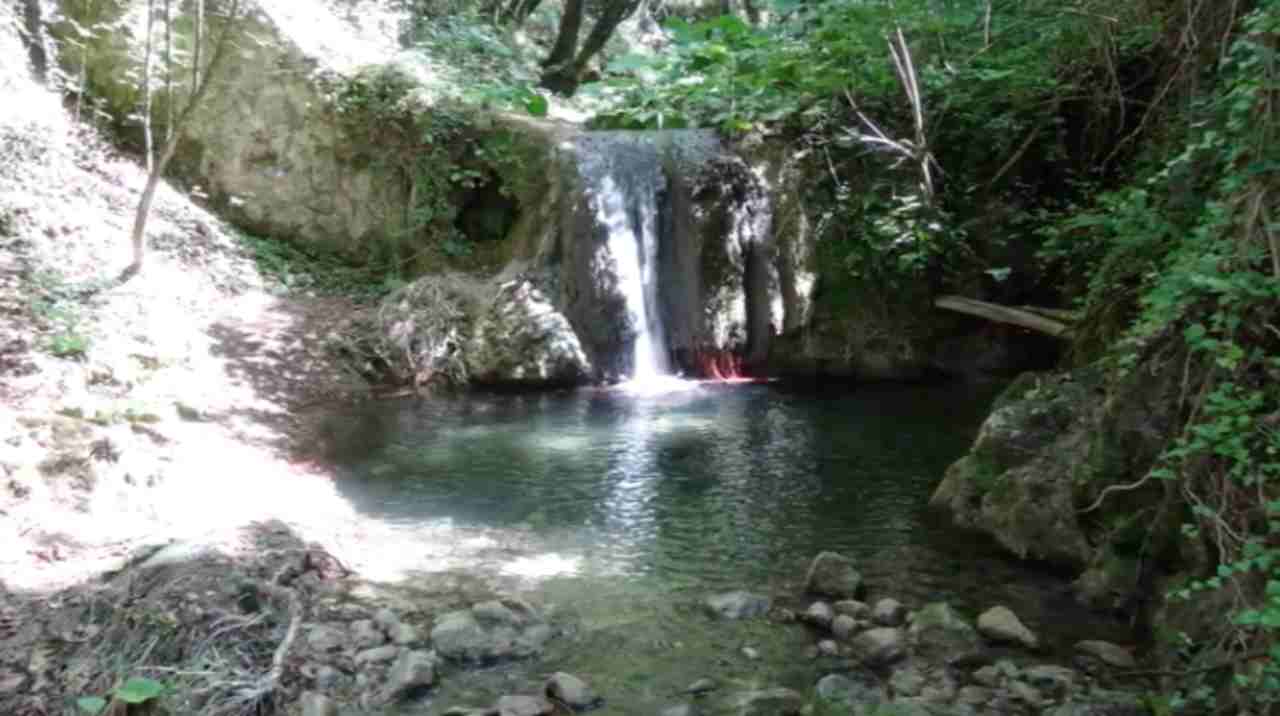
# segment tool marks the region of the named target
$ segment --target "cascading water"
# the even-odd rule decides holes
[[[597,223],[607,233],[604,246],[618,291],[625,301],[630,330],[633,334],[630,367],[631,382],[639,387],[671,382],[665,335],[658,296],[659,196],[666,188],[660,152],[652,136],[635,133],[609,132],[587,134],[576,144],[578,164]]]

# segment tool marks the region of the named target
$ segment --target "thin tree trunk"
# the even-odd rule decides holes
[[[173,136],[173,123],[175,110],[173,96],[173,71],[172,48],[172,25],[171,0],[164,0],[165,42],[165,62],[166,130],[166,141]]]
[[[189,100],[176,120],[172,132],[166,141],[157,162],[149,174],[147,182],[137,208],[131,234],[133,261],[125,272],[125,278],[138,274],[142,269],[146,251],[145,230],[151,206],[165,169],[175,154],[183,128],[199,106],[207,92],[229,45],[229,38],[234,29],[239,13],[240,0],[232,0],[209,63],[203,73],[199,73],[202,82],[195,86]],[[199,48],[197,44],[195,56],[199,56]]]
[[[152,112],[153,96],[151,79],[152,71],[153,38],[154,20],[154,0],[147,0],[146,36],[144,44],[143,82],[144,92],[143,124],[146,164],[149,173],[154,169],[154,156],[152,126]]]
[[[638,0],[612,0],[606,7],[595,24],[574,61],[575,75],[579,77],[590,61],[605,45],[613,34],[619,24],[627,19],[635,11],[639,4]]]
[[[1058,338],[1069,340],[1072,336],[1072,330],[1069,324],[1043,315],[1043,311],[1036,312],[955,296],[940,296],[935,302],[936,307],[978,317],[995,322],[1019,326]]]
[[[201,52],[203,43],[204,21],[204,0],[196,0],[196,18],[194,30],[194,36],[192,70],[192,81],[191,86],[193,94],[201,82],[200,68],[201,62]]]
[[[47,79],[48,63],[48,53],[45,44],[45,36],[42,10],[39,0],[23,0],[23,16],[25,33],[27,37],[26,45],[29,59],[36,77],[42,83]]]

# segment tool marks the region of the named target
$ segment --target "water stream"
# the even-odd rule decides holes
[[[859,560],[874,598],[891,595],[913,606],[946,600],[972,615],[997,603],[1011,607],[1056,651],[1083,637],[1123,639],[1123,627],[1074,607],[1060,579],[1009,560],[984,541],[967,537],[933,521],[924,506],[943,469],[967,447],[992,397],[994,386],[864,387],[848,392],[796,393],[772,385],[707,385],[674,393],[639,395],[613,390],[379,404],[356,417],[362,429],[342,447],[340,488],[361,512],[407,531],[434,529],[459,565],[575,615],[576,634],[554,642],[546,656],[533,662],[449,674],[432,708],[461,702],[484,704],[500,693],[534,690],[541,675],[560,668],[589,676],[611,701],[610,713],[651,713],[697,676],[806,688],[830,666],[802,657],[815,640],[803,627],[758,623],[723,625],[710,621],[695,607],[701,596],[744,587],[798,605],[807,562],[821,549],[838,550]],[[762,652],[760,661],[748,661],[738,653],[747,644]]]

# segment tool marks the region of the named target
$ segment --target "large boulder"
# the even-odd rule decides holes
[[[517,384],[530,387],[581,384],[592,378],[593,368],[567,318],[552,304],[551,299],[527,277],[500,283],[493,299],[477,319],[472,338],[463,347],[468,376],[473,384],[490,385]]]
[[[720,618],[731,620],[747,619],[762,616],[768,613],[771,603],[770,598],[743,591],[735,591],[710,596],[705,599],[703,604],[709,613]]]
[[[852,559],[833,552],[822,552],[812,561],[806,576],[806,589],[810,592],[840,599],[852,599],[860,596],[864,588],[862,576]]]
[[[995,606],[982,613],[978,620],[978,630],[984,636],[996,642],[1013,643],[1019,644],[1030,649],[1036,649],[1039,645],[1039,640],[1033,632],[1023,624],[1013,611],[1003,606]]]
[[[494,601],[475,604],[472,609],[450,612],[440,617],[431,633],[432,645],[441,656],[456,661],[489,662],[511,658],[523,658],[539,653],[553,635],[553,631],[537,613],[527,606],[515,601],[503,602]]]

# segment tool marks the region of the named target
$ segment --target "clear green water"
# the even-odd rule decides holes
[[[339,449],[346,476],[338,487],[364,513],[402,527],[444,530],[455,556],[468,568],[573,615],[577,629],[536,662],[451,674],[431,707],[488,703],[496,694],[535,690],[541,675],[561,668],[591,679],[609,700],[608,713],[654,713],[686,684],[704,675],[749,684],[781,684],[803,689],[838,665],[803,658],[816,638],[803,627],[771,624],[716,624],[700,614],[695,602],[707,593],[742,588],[769,594],[785,604],[803,608],[800,591],[807,562],[820,550],[837,550],[859,560],[872,598],[892,596],[911,606],[944,599],[973,615],[995,603],[1010,606],[1056,650],[1088,636],[1117,638],[1119,627],[1073,606],[1060,579],[1006,559],[985,542],[945,527],[926,511],[926,501],[949,463],[965,452],[994,396],[995,386],[867,387],[818,393],[792,392],[768,385],[709,385],[693,391],[646,397],[605,390],[380,404],[365,410]],[[742,646],[759,648],[763,658],[752,662],[739,653]]]

